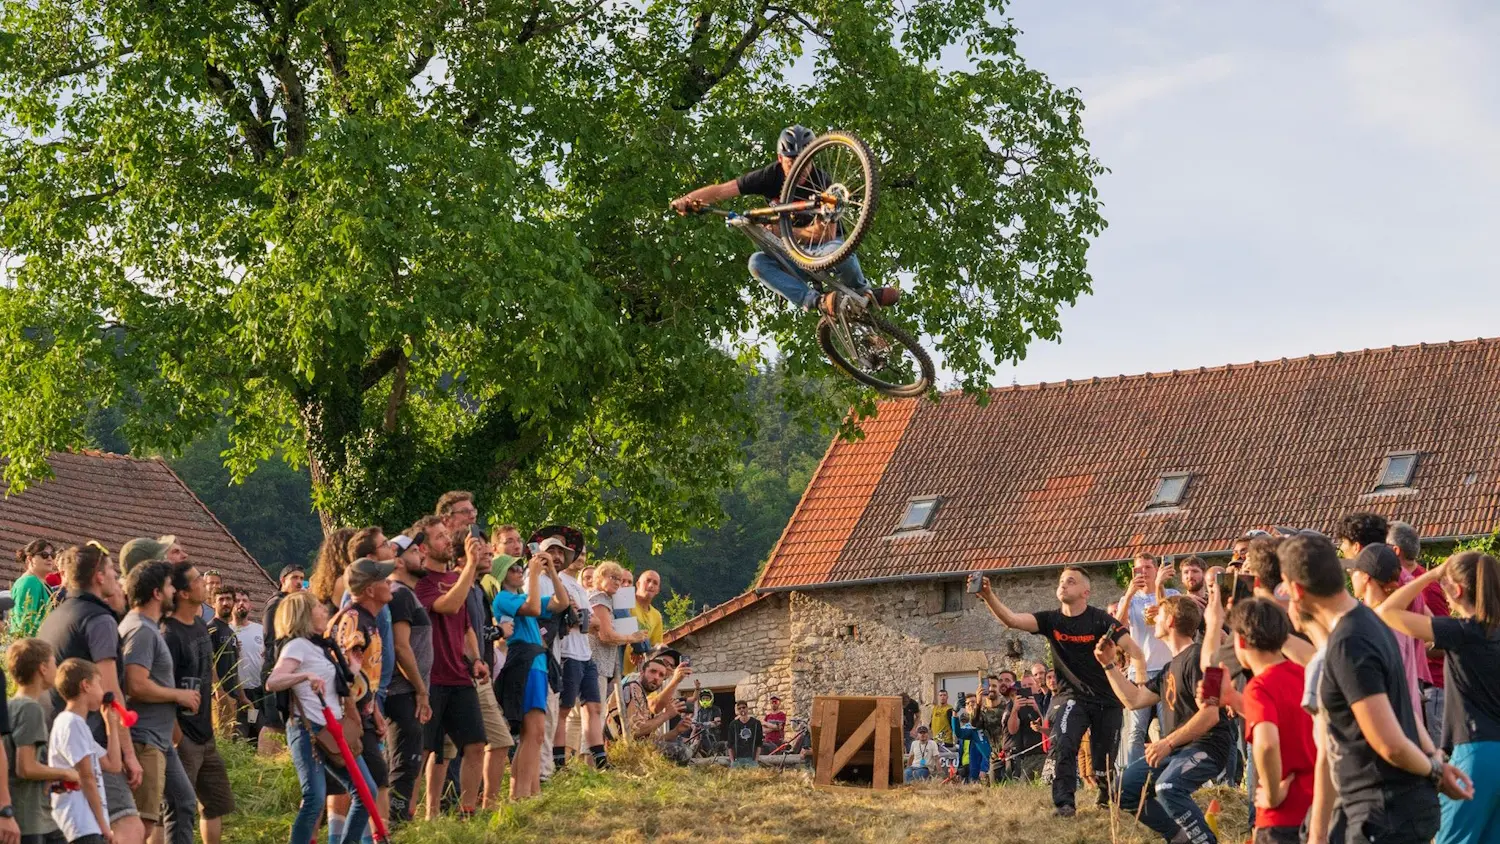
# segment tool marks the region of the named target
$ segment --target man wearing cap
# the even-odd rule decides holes
[[[391,613],[393,642],[397,668],[390,685],[384,711],[387,721],[387,754],[391,793],[391,816],[397,822],[413,819],[411,802],[425,757],[423,725],[431,716],[428,682],[433,659],[432,620],[412,590],[427,573],[422,549],[425,533],[395,536],[391,542],[398,553],[391,577],[392,597],[388,607]]]
[[[562,671],[562,684],[559,693],[557,724],[553,737],[552,755],[554,767],[563,765],[568,747],[566,722],[572,710],[581,703],[590,728],[602,718],[602,699],[597,669],[587,634],[589,619],[587,592],[577,578],[585,565],[587,554],[580,535],[577,549],[569,547],[563,556],[569,557],[565,570],[558,572],[559,580],[568,593],[569,604],[579,622],[559,630],[555,649]],[[603,755],[604,749],[601,743],[596,752]]]
[[[940,750],[936,741],[931,738],[929,726],[924,724],[917,727],[916,738],[912,740],[907,757],[905,775],[907,781],[927,780],[938,767],[940,758]]]
[[[285,596],[303,591],[306,575],[305,568],[292,562],[283,567],[278,576],[280,590],[267,604],[263,612],[261,625],[263,642],[260,682],[262,688],[279,655],[279,638],[275,624],[276,612]],[[284,729],[276,703],[277,694],[266,694],[263,699],[259,720],[261,730],[257,745],[259,755],[272,756],[279,752],[278,743],[271,740],[270,733],[281,733]]]
[[[1344,560],[1344,566],[1348,570],[1355,597],[1372,609],[1381,605],[1387,597],[1411,579],[1403,570],[1398,556],[1391,547],[1382,543],[1367,544],[1351,559]],[[1401,657],[1407,692],[1413,706],[1416,718],[1423,732],[1421,744],[1424,752],[1433,753],[1434,744],[1426,727],[1421,684],[1431,682],[1424,643],[1399,631],[1392,630]],[[1412,611],[1421,612],[1420,605],[1414,605]]]
[[[767,752],[774,750],[785,740],[785,730],[787,722],[787,714],[782,710],[781,699],[773,694],[769,699],[769,709],[762,720],[763,724],[766,748]]]
[[[170,545],[157,539],[141,537],[127,541],[120,549],[120,559],[123,573],[127,574],[140,563],[152,561],[166,561],[166,556]]]
[[[429,695],[432,717],[426,724],[425,744],[430,756],[426,771],[427,819],[434,820],[439,816],[446,765],[440,757],[445,737],[452,740],[463,753],[460,769],[461,811],[471,813],[478,808],[485,739],[484,723],[475,681],[488,679],[489,669],[480,659],[476,631],[472,628],[466,606],[467,596],[476,579],[478,554],[468,554],[466,563],[460,570],[447,570],[453,558],[453,538],[443,518],[434,514],[417,521],[412,534],[422,533],[421,547],[427,572],[412,589],[431,620],[433,648]],[[483,541],[467,536],[464,541],[471,546]]]
[[[561,571],[587,552],[581,531],[568,526],[555,524],[540,528],[532,534],[529,541],[541,549],[550,549],[558,561],[558,582],[562,582]],[[558,767],[556,750],[560,749],[565,752],[565,743],[553,743],[562,723],[565,737],[565,721],[559,717],[561,710],[561,676],[556,690],[549,692],[545,734],[540,765],[541,782],[547,782]],[[549,610],[549,603],[555,593],[553,579],[544,578],[539,581],[542,610],[537,620],[543,643],[547,645],[560,667],[565,632],[562,628],[563,619]],[[573,594],[569,593],[567,605],[571,606]]]
[[[382,816],[389,817],[389,777],[387,763],[381,745],[386,733],[386,725],[376,701],[382,670],[382,657],[386,644],[382,638],[377,616],[392,601],[392,587],[388,579],[396,569],[396,564],[363,557],[353,562],[345,571],[345,582],[352,599],[350,605],[341,610],[334,619],[334,638],[355,676],[350,691],[360,715],[363,734],[361,757],[369,770]]]

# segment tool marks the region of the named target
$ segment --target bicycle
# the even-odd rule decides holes
[[[767,753],[763,754],[763,758],[774,757],[777,762],[773,765],[767,765],[779,773],[787,769],[787,758],[791,756],[796,758],[798,767],[807,767],[809,760],[801,755],[804,751],[810,747],[810,733],[807,719],[789,719],[788,724],[795,729],[790,738],[776,745]]]
[[[872,223],[878,196],[878,172],[868,145],[851,133],[834,131],[816,138],[799,154],[785,180],[779,203],[739,212],[702,204],[693,213],[720,215],[730,227],[738,229],[789,272],[802,278],[820,293],[836,292],[833,314],[821,313],[817,334],[820,348],[834,365],[862,383],[889,397],[912,397],[925,394],[936,383],[935,372],[929,353],[904,329],[883,318],[873,297],[844,285],[831,270],[854,253]],[[795,229],[808,226],[808,219],[820,224],[821,236],[805,243],[795,236]]]

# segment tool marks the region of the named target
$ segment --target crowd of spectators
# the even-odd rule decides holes
[[[486,537],[471,494],[451,491],[426,515],[395,536],[376,526],[330,530],[311,568],[288,564],[278,575],[279,589],[255,622],[248,593],[225,587],[218,572],[195,565],[189,548],[172,536],[132,539],[115,553],[98,542],[60,549],[43,539],[30,543],[18,555],[23,572],[12,587],[6,660],[16,694],[0,704],[6,778],[0,778],[0,844],[220,842],[236,805],[219,742],[242,741],[274,754],[283,735],[302,794],[289,836],[292,843],[369,841],[372,814],[391,825],[452,810],[466,816],[499,805],[508,772],[510,800],[536,795],[555,770],[574,756],[597,768],[608,767],[605,702],[610,700],[616,723],[638,723],[641,706],[658,713],[692,669],[661,646],[662,618],[651,602],[661,588],[656,572],[634,576],[613,560],[590,566],[582,532],[562,524],[543,527],[524,540],[518,527],[503,524]],[[739,713],[721,738],[735,758],[760,755],[744,738],[765,739],[762,723]],[[635,586],[635,605],[616,609],[616,595],[623,586]],[[329,721],[340,726],[354,765],[347,764]]]
[[[1014,675],[1004,671],[953,711],[942,694],[911,742],[908,777],[930,777],[933,744],[941,761],[950,749],[933,739],[941,725],[953,724],[953,756],[977,779],[1004,760],[1007,776],[1015,776],[1009,736],[1020,749],[1026,720],[1039,709],[1038,732],[1047,748],[1044,770],[1058,817],[1073,817],[1080,782],[1093,786],[1099,806],[1116,806],[1172,844],[1218,842],[1218,832],[1192,795],[1209,781],[1246,784],[1255,842],[1479,844],[1500,840],[1500,566],[1487,554],[1463,550],[1429,571],[1420,566],[1420,540],[1414,527],[1365,512],[1341,518],[1332,537],[1306,530],[1251,531],[1235,540],[1228,565],[1211,566],[1195,556],[1174,563],[1139,554],[1122,598],[1106,610],[1089,604],[1093,584],[1084,569],[1066,568],[1059,575],[1056,610],[1016,613],[984,580],[978,594],[1003,626],[1047,637],[1053,669],[1033,665],[1021,685],[1036,703],[1016,703]]]

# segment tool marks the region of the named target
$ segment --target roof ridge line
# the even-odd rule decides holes
[[[142,460],[160,465],[167,473],[191,498],[203,511],[209,518],[230,540],[245,556],[263,576],[269,584],[279,590],[280,585],[261,564],[259,560],[245,548],[231,530],[219,520],[213,512],[180,477],[164,459],[158,456]]]
[[[1272,365],[1284,366],[1327,359],[1333,360],[1384,353],[1393,353],[1440,348],[1454,349],[1464,346],[1479,346],[1494,343],[1497,338],[1476,337],[1471,339],[1413,343],[1402,345],[1398,344],[1347,351],[1340,350],[1321,354],[1315,353],[1289,358],[1284,356],[1274,359],[1177,369],[1107,376],[1094,376],[985,387],[984,391],[992,395],[1088,384],[1093,385],[1114,382],[1124,383],[1139,380],[1213,374]],[[940,392],[943,397],[964,395],[963,389],[953,389]],[[892,404],[910,399],[881,400],[880,404]]]

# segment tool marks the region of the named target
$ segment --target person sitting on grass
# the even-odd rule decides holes
[[[1120,809],[1137,817],[1171,844],[1214,844],[1218,841],[1191,795],[1222,770],[1233,748],[1233,733],[1227,713],[1221,710],[1217,696],[1200,702],[1194,694],[1205,674],[1200,664],[1200,645],[1193,640],[1202,622],[1202,613],[1194,599],[1181,595],[1169,597],[1158,606],[1153,635],[1165,643],[1172,654],[1164,669],[1141,686],[1129,681],[1117,667],[1117,645],[1105,637],[1096,645],[1095,654],[1119,700],[1134,711],[1163,704],[1161,738],[1145,746],[1143,755],[1124,770],[1120,787]],[[1135,658],[1136,677],[1148,676],[1142,659]]]
[[[92,663],[76,657],[64,661],[56,673],[55,689],[65,702],[65,707],[54,719],[48,743],[48,758],[52,763],[74,769],[78,778],[78,790],[62,789],[51,794],[52,817],[63,838],[70,844],[104,844],[112,840],[104,789],[103,771],[123,772],[121,749],[121,727],[117,716],[106,716],[107,747],[101,747],[95,739],[86,719],[90,714],[99,712],[104,703],[105,692],[99,669]]]
[[[912,741],[906,758],[905,777],[907,781],[929,780],[940,763],[940,750],[936,741],[931,738],[928,725],[920,725],[917,729],[917,737]]]
[[[10,773],[10,793],[22,843],[43,842],[59,834],[57,825],[52,817],[48,785],[56,781],[76,787],[80,781],[79,772],[73,768],[52,767],[47,764],[48,728],[45,709],[50,707],[50,691],[54,686],[57,667],[55,653],[49,644],[39,639],[27,638],[12,642],[6,654],[6,667],[17,688],[16,694],[9,699],[10,734],[6,738],[6,751],[13,763]]]
[[[652,658],[641,666],[640,671],[622,684],[618,694],[610,699],[611,718],[606,719],[611,728],[619,728],[624,732],[611,737],[617,740],[627,735],[634,740],[654,740],[663,754],[673,761],[684,764],[689,760],[690,752],[682,737],[692,726],[692,719],[684,717],[688,704],[680,697],[668,697],[662,711],[656,713],[648,697],[659,691],[667,680],[669,669],[667,663],[659,658]],[[677,719],[677,725],[659,734],[659,729],[673,719]]]

